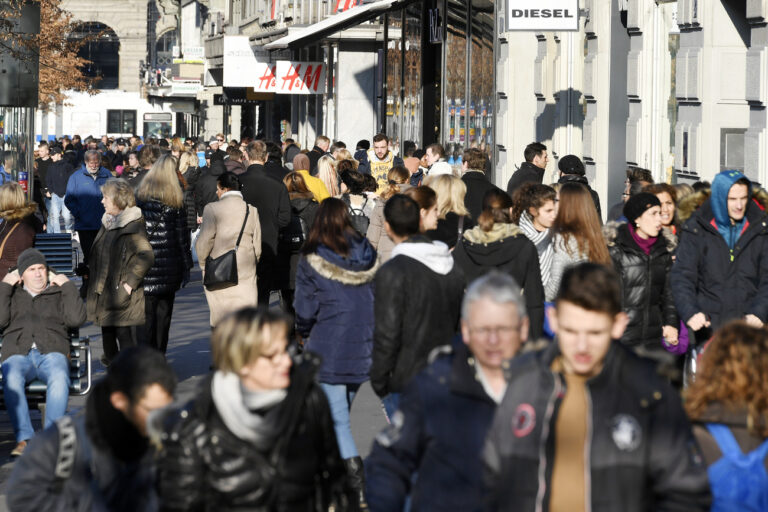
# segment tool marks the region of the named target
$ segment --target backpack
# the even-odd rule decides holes
[[[724,456],[707,469],[713,497],[711,512],[748,511],[768,511],[768,476],[765,465],[765,459],[768,454],[768,440],[764,441],[757,449],[747,454],[743,453],[729,428],[721,424],[708,423],[706,427],[717,443]]]
[[[298,215],[292,213],[290,221],[288,225],[281,229],[278,235],[278,240],[279,250],[283,252],[296,253],[300,251],[306,241],[308,234],[308,227],[304,219]]]
[[[369,217],[364,213],[364,209],[367,204],[368,198],[366,195],[364,202],[361,207],[357,208],[352,207],[349,194],[343,194],[342,199],[347,206],[350,219],[353,227],[362,237],[366,236],[370,221]]]

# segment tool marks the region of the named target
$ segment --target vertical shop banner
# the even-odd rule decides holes
[[[279,9],[279,0],[271,0],[271,15],[270,20],[275,20],[277,16],[277,13]]]
[[[506,30],[511,31],[578,31],[579,0],[506,0],[506,15],[507,25]]]
[[[321,62],[278,61],[276,68],[276,87],[275,91],[279,94],[321,94],[325,93],[326,85],[326,65]]]
[[[223,41],[223,87],[249,87],[257,81],[256,57],[250,45],[248,36],[241,36],[224,36]]]

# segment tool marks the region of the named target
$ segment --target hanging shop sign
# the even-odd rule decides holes
[[[511,31],[578,31],[579,12],[578,0],[506,0],[506,17],[507,25],[506,30]]]
[[[258,92],[268,93],[272,93],[276,92],[277,86],[276,78],[277,70],[277,63],[257,63],[257,78],[253,85],[253,89]]]
[[[276,66],[275,91],[279,94],[321,94],[325,93],[326,85],[326,65],[321,62],[278,61]]]
[[[250,45],[248,36],[224,36],[223,41],[223,87],[250,87],[257,79],[257,65],[259,61],[254,51]]]

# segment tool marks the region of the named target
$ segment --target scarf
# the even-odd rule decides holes
[[[543,284],[545,287],[550,278],[550,274],[553,255],[552,234],[550,229],[546,229],[540,233],[534,226],[529,213],[523,212],[520,217],[518,225],[523,232],[533,243],[536,247],[539,257],[541,275]]]
[[[239,377],[235,373],[215,371],[212,381],[212,398],[218,412],[227,428],[237,437],[244,441],[251,442],[261,451],[271,448],[274,438],[281,433],[276,431],[275,427],[276,417],[276,405],[282,402],[287,394],[287,390],[282,389],[259,392],[245,391],[241,386]]]
[[[649,237],[648,239],[644,239],[639,236],[631,223],[627,223],[628,229],[633,239],[636,244],[646,255],[650,255],[651,248],[655,244],[659,237]]]

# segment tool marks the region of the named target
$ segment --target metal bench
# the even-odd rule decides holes
[[[92,389],[92,357],[89,337],[80,338],[75,330],[70,339],[70,396],[84,396]],[[30,409],[37,408],[44,417],[45,413],[45,404],[47,385],[42,381],[36,379],[26,384],[26,397]],[[0,393],[0,407],[5,408],[4,397]],[[2,384],[2,374],[0,374],[0,387]],[[2,342],[0,338],[0,351],[2,347]]]
[[[38,250],[45,256],[49,267],[57,273],[63,274],[72,277],[77,266],[77,250],[73,246],[72,236],[68,233],[40,233],[35,236],[34,247]]]

